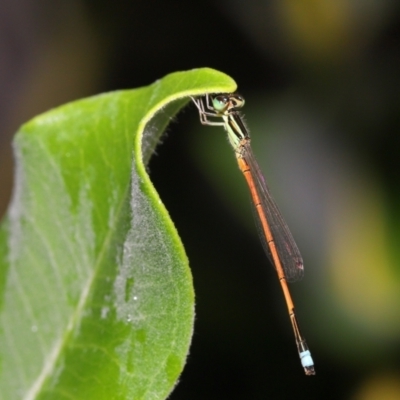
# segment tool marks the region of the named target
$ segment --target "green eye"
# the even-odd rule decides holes
[[[220,95],[213,98],[212,101],[213,108],[218,112],[224,112],[227,108],[229,104],[229,100],[227,96],[223,95]]]

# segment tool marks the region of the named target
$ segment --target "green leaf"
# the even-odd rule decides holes
[[[169,75],[147,87],[110,93],[70,103],[37,117],[23,126],[17,135],[14,144],[17,167],[13,200],[0,230],[0,399],[163,399],[170,393],[183,367],[190,342],[193,327],[194,299],[192,280],[185,252],[173,225],[145,170],[145,166],[170,119],[189,101],[188,96],[214,92],[230,92],[236,89],[235,81],[218,71],[204,68]]]

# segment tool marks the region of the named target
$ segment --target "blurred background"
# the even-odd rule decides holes
[[[339,399],[372,400],[400,399],[400,3],[394,0],[230,0],[193,2],[153,0],[140,1],[70,0],[2,0],[0,7],[0,216],[5,212],[12,191],[13,167],[11,140],[19,125],[37,114],[69,101],[106,91],[147,85],[171,72],[207,66],[226,72],[237,81],[240,93],[246,98],[245,117],[251,131],[254,150],[274,195],[304,257],[306,271],[304,280],[291,286],[301,327],[313,354],[317,376],[305,377],[299,362],[290,323],[279,284],[258,240],[245,183],[222,129],[201,126],[193,104],[184,109],[171,124],[149,166],[152,179],[176,225],[190,259],[197,299],[195,332],[187,364],[171,399]]]

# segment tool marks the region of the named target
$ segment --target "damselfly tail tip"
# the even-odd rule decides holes
[[[305,373],[307,376],[311,375],[315,375],[314,363],[313,362],[310,351],[308,350],[300,352],[300,357],[303,368],[304,366]]]
[[[309,366],[311,367],[306,367],[304,368],[305,372],[306,375],[309,376],[315,375],[315,371],[314,366]]]

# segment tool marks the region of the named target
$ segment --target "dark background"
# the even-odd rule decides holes
[[[400,7],[396,1],[304,0],[201,1],[116,1],[2,0],[0,14],[0,216],[5,212],[12,188],[11,140],[19,125],[35,115],[70,100],[110,90],[145,86],[171,72],[207,66],[223,71],[234,78],[246,100],[245,115],[252,134],[256,154],[305,258],[306,278],[292,287],[300,320],[315,361],[317,376],[305,377],[299,362],[280,287],[258,240],[244,183],[222,129],[201,127],[194,106],[187,107],[171,125],[149,166],[151,177],[179,231],[191,263],[197,299],[195,331],[188,362],[171,399],[400,399],[400,211],[400,139]]]

